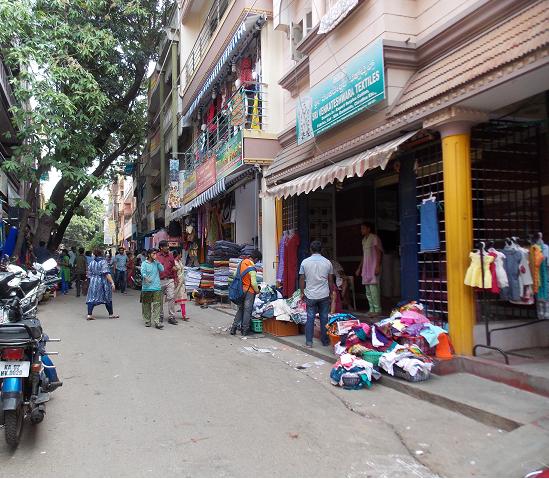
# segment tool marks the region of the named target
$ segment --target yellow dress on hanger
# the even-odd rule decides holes
[[[492,287],[492,275],[490,269],[490,264],[494,261],[494,257],[485,254],[483,255],[484,269],[484,284],[482,280],[482,271],[480,257],[480,252],[471,252],[469,256],[471,260],[471,263],[466,273],[464,283],[469,286],[478,288],[491,289]]]

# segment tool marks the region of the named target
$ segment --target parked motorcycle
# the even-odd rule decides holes
[[[135,266],[132,277],[131,278],[131,285],[132,283],[134,289],[139,290],[143,289],[142,288],[142,284],[141,267],[139,266]]]
[[[29,418],[32,424],[37,424],[43,421],[46,411],[46,404],[50,398],[50,393],[63,384],[59,380],[54,366],[49,356],[45,349],[46,343],[54,341],[44,334],[39,320],[36,316],[36,304],[33,304],[33,292],[37,286],[34,279],[28,280],[18,272],[8,269],[0,273],[0,422],[4,425],[6,442],[13,448],[19,444],[25,418]],[[56,267],[56,262],[52,258],[38,268],[44,273]]]

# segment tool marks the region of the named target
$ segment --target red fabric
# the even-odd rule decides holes
[[[217,126],[214,120],[216,111],[215,104],[213,100],[210,104],[207,114],[207,122],[208,130],[211,132],[215,132],[217,127]]]
[[[246,85],[248,83],[252,82],[252,61],[250,57],[246,57],[242,59],[240,67],[240,79],[242,83],[242,85]]]
[[[160,280],[167,279],[176,279],[176,273],[174,269],[175,262],[172,254],[168,252],[168,253],[159,252],[157,255],[157,260],[164,266],[164,271],[160,273]]]
[[[495,262],[493,262],[489,265],[492,278],[492,286],[490,291],[493,293],[498,294],[500,293],[500,289],[498,285],[497,280],[496,269]],[[498,254],[490,252],[491,253],[487,253],[494,258],[496,258]]]
[[[295,291],[297,286],[298,249],[300,242],[299,235],[296,233],[289,238],[285,246],[284,261],[283,295],[286,297],[290,297]]]

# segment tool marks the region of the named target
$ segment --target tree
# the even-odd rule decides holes
[[[18,204],[22,208],[21,225],[28,221],[30,206],[38,188],[40,176],[54,167],[62,174],[45,209],[40,216],[35,238],[49,240],[50,249],[58,246],[77,209],[87,196],[107,181],[110,176],[121,170],[123,162],[135,160],[144,142],[146,114],[145,76],[149,62],[155,58],[162,25],[166,23],[169,12],[161,0],[0,0],[0,50],[6,62],[18,73],[12,83],[18,105],[11,110],[22,145],[14,148],[12,158],[1,165],[4,170],[14,172],[28,184],[26,197]]]
[[[105,210],[105,206],[100,198],[92,196],[88,196],[76,210],[65,232],[63,243],[70,246],[84,247],[86,249],[92,249],[96,246],[101,246],[103,242],[103,225]],[[96,235],[102,239],[99,244]]]

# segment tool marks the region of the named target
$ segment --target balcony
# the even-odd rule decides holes
[[[229,0],[215,0],[205,19],[203,26],[192,49],[186,62],[181,71],[181,86],[183,92],[193,76],[202,62],[209,48],[211,39],[213,38],[228,8]]]
[[[8,109],[15,105],[16,101],[9,81],[10,76],[7,69],[4,64],[0,58],[0,84],[2,88],[2,93],[5,98]]]
[[[159,109],[159,99],[158,90],[160,78],[160,73],[155,69],[153,73],[149,78],[148,93],[148,108],[150,112],[154,115],[156,115]]]
[[[264,84],[258,83],[239,88],[227,102],[226,107],[207,124],[202,126],[202,132],[198,137],[183,154],[185,165],[185,169],[191,171],[195,169],[207,159],[217,155],[222,148],[232,140],[238,135],[247,136],[247,132],[252,136],[257,136],[266,131],[268,126],[267,107],[267,100]]]

